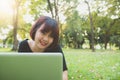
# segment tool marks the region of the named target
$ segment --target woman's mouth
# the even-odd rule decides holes
[[[44,41],[40,41],[40,43],[42,46],[46,46],[48,44]]]

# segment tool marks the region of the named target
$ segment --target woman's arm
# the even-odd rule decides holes
[[[68,80],[68,71],[66,70],[64,71],[63,72],[63,80]]]

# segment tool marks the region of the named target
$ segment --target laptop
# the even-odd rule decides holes
[[[63,65],[62,60],[62,54],[60,53],[0,53],[0,80],[62,80]]]

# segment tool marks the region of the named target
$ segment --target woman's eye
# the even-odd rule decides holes
[[[52,34],[48,36],[52,37],[50,38],[53,38],[53,35]]]
[[[46,32],[44,31],[39,31],[43,34],[46,34]]]

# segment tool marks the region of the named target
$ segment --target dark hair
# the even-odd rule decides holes
[[[52,33],[51,34],[53,38],[54,39],[52,44],[47,48],[50,49],[54,47],[56,47],[57,43],[58,45],[59,37],[59,29],[58,24],[56,20],[51,18],[47,16],[39,16],[41,17],[37,19],[35,23],[32,27],[30,31],[30,36],[32,39],[33,40],[34,40],[36,32],[41,26],[43,24],[45,24],[44,27],[43,31],[46,32],[47,32],[51,31]]]

